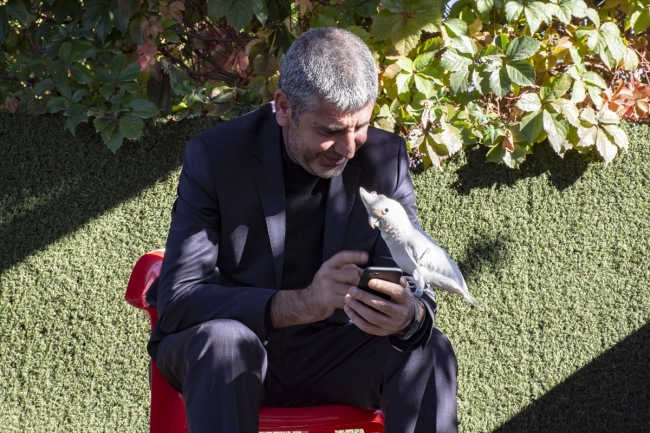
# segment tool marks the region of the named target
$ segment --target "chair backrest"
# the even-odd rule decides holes
[[[301,430],[305,433],[322,433],[345,429],[361,429],[368,433],[383,433],[384,417],[380,410],[373,411],[342,405],[331,405],[311,408],[270,408],[264,407],[260,409],[260,431],[294,431]],[[151,409],[150,414],[150,433],[187,433],[187,429],[184,400],[182,394],[169,385],[157,368],[155,362],[151,361],[150,366]],[[144,254],[135,264],[128,282],[125,299],[129,304],[148,313],[152,330],[158,318],[157,309],[146,302],[146,294],[154,280],[159,276],[164,255],[164,248]]]

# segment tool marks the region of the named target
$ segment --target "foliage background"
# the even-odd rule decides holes
[[[448,159],[463,148],[485,146],[487,160],[518,167],[537,143],[548,142],[560,156],[572,149],[582,152],[597,152],[609,164],[630,142],[618,125],[621,117],[637,122],[649,113],[647,28],[650,24],[649,0],[609,0],[593,2],[582,0],[404,0],[145,0],[1,0],[0,5],[0,98],[9,112],[60,113],[66,117],[65,127],[73,134],[80,123],[91,122],[110,150],[116,151],[126,139],[137,139],[142,133],[145,118],[160,117],[214,116],[225,120],[254,109],[270,99],[278,84],[278,68],[287,49],[297,36],[312,27],[341,27],[356,33],[368,44],[377,62],[381,90],[375,109],[375,125],[407,137],[415,169],[445,165]]]
[[[547,145],[537,148],[520,170],[485,164],[482,149],[472,149],[450,162],[446,171],[431,170],[414,176],[421,220],[424,226],[458,262],[472,292],[487,309],[481,313],[459,298],[441,294],[438,326],[450,337],[459,359],[459,412],[462,432],[647,432],[650,425],[650,301],[648,256],[650,252],[650,128],[626,127],[634,150],[605,166],[597,157],[568,153],[563,161]],[[145,124],[144,139],[126,145],[113,157],[107,158],[105,146],[90,124],[81,124],[74,139],[63,128],[65,119],[53,115],[36,117],[5,112],[0,113],[0,288],[0,424],[5,432],[147,432],[148,399],[146,342],[148,337],[147,318],[122,300],[131,267],[143,252],[164,245],[185,141],[216,119],[198,118],[164,124]]]

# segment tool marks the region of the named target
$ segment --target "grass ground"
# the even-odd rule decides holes
[[[441,172],[432,170],[414,177],[422,221],[426,230],[458,261],[472,292],[487,309],[483,312],[470,308],[462,299],[441,294],[438,325],[451,339],[459,360],[459,413],[462,432],[650,432],[650,289],[650,129],[643,127],[631,128],[632,150],[607,167],[570,153],[564,161],[542,148],[518,171],[483,163],[482,151],[469,151]],[[148,400],[146,341],[148,332],[146,317],[124,303],[123,296],[130,269],[141,253],[164,245],[185,140],[210,124],[206,119],[149,127],[142,142],[129,143],[115,155],[110,154],[89,127],[79,129],[76,139],[63,130],[61,118],[19,116],[1,112],[0,117],[0,387],[0,425],[3,432],[147,432]]]

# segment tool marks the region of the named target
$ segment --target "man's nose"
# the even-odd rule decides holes
[[[357,147],[356,138],[356,134],[353,132],[345,134],[342,138],[338,144],[337,148],[337,152],[342,156],[346,157],[347,159],[351,159],[354,155],[356,151]]]

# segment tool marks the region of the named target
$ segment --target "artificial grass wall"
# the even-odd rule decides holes
[[[483,303],[487,311],[472,309],[459,298],[440,293],[438,325],[450,338],[459,358],[459,413],[462,432],[650,432],[650,269],[647,258],[650,248],[650,131],[646,126],[629,129],[633,149],[608,167],[581,156],[569,154],[564,162],[543,147],[518,171],[484,163],[482,151],[471,151],[455,160],[443,171],[432,170],[414,177],[423,226],[458,261],[473,294]],[[0,112],[0,381],[0,425],[3,431],[48,432],[147,431],[148,399],[146,342],[148,331],[146,317],[124,303],[123,296],[130,269],[141,253],[164,245],[185,140],[210,124],[208,119],[148,127],[143,141],[128,144],[115,155],[110,154],[89,127],[82,127],[75,138],[63,130],[59,117],[31,117]]]

